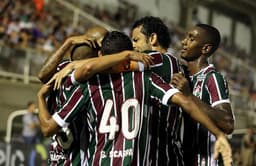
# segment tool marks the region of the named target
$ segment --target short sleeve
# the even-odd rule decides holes
[[[214,106],[223,103],[230,103],[229,97],[229,93],[227,81],[224,78],[220,73],[211,73],[211,75],[209,75],[206,84],[206,88],[209,94],[210,98],[210,102],[212,106]]]
[[[82,88],[78,85],[73,88],[72,92],[69,92],[69,95],[67,95],[63,104],[59,107],[58,107],[57,111],[53,114],[53,118],[59,126],[63,127],[67,127],[72,120],[75,119],[78,114],[82,111],[83,111],[86,104],[85,103],[85,97],[83,94]]]
[[[154,99],[158,100],[160,102],[164,105],[168,105],[168,100],[176,93],[180,92],[180,91],[164,81],[161,77],[154,73],[152,73],[150,78],[151,82],[151,89],[150,87],[151,93],[151,98]]]

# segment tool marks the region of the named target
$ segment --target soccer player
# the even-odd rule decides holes
[[[212,109],[206,105],[198,102],[199,100],[192,95],[185,96],[170,85],[163,82],[162,78],[151,72],[131,72],[116,74],[97,74],[85,83],[70,87],[70,82],[74,81],[81,68],[77,68],[72,74],[71,78],[68,77],[60,88],[73,91],[73,94],[68,97],[65,104],[51,117],[46,109],[45,97],[50,87],[46,85],[38,92],[39,110],[39,116],[43,133],[46,135],[52,135],[61,127],[67,126],[78,116],[84,115],[87,119],[90,138],[88,150],[86,157],[89,165],[147,165],[148,161],[146,160],[148,144],[147,143],[149,129],[148,122],[149,118],[147,108],[150,104],[150,99],[152,98],[164,104],[170,103],[181,105],[191,116],[204,124],[210,130],[215,134],[218,139],[216,143],[216,152],[221,152],[223,155],[227,165],[229,165],[231,158],[231,150],[221,131],[213,125],[213,123],[202,113],[198,110],[205,109]],[[106,35],[102,43],[102,54],[109,54],[132,49],[132,44],[127,36],[121,33],[113,32]],[[94,62],[88,66],[95,66],[99,62]],[[84,65],[81,70],[84,71]]]
[[[90,48],[93,44],[101,41],[107,31],[104,27],[96,26],[88,29],[84,35],[78,36],[69,37],[57,51],[53,55],[48,57],[38,75],[39,79],[44,83],[48,81],[55,72],[60,70],[68,64],[70,63],[70,60],[63,60],[66,53],[71,49],[70,59],[75,60],[84,59],[92,57],[97,56],[97,47]],[[72,123],[67,129],[67,127],[63,128],[53,135],[49,153],[50,154],[49,165],[63,165],[72,163],[72,165],[79,161],[73,159],[77,157],[80,158],[79,138],[80,134],[77,131],[83,130],[82,125],[83,121],[82,117],[76,120],[76,123]],[[62,102],[68,94],[60,91],[55,91],[48,94],[47,104],[49,113],[52,115],[57,108],[57,106],[63,104]]]
[[[234,116],[230,104],[228,86],[226,81],[221,74],[217,72],[213,65],[208,63],[208,58],[215,52],[219,45],[220,41],[220,33],[216,28],[205,24],[198,24],[189,31],[187,33],[185,37],[182,41],[183,48],[181,51],[180,57],[186,61],[188,70],[192,84],[193,95],[197,97],[207,104],[212,107],[212,111],[204,111],[210,118],[221,130],[227,134],[233,133],[234,125]],[[221,160],[217,161],[213,159],[212,155],[213,153],[213,143],[215,139],[205,127],[193,121],[188,117],[184,115],[184,140],[183,140],[185,155],[185,159],[186,165],[210,165],[214,166],[221,162]],[[188,82],[181,74],[175,74],[171,82],[176,87],[184,93],[190,93]]]
[[[154,58],[154,65],[151,65],[151,70],[161,76],[165,81],[169,83],[171,79],[173,74],[178,72],[179,70],[177,58],[171,53],[167,51],[171,41],[169,31],[167,26],[163,22],[160,18],[150,16],[146,16],[136,21],[135,22],[132,27],[132,40],[134,49],[139,52],[146,52],[151,51],[150,53]],[[149,160],[151,160],[152,165],[157,165],[161,166],[166,165],[184,165],[183,160],[183,153],[181,147],[181,143],[179,135],[181,120],[181,112],[177,106],[172,106],[168,107],[164,106],[159,107],[153,106],[151,112],[152,121],[150,122],[153,127],[152,128],[150,139],[150,151]]]

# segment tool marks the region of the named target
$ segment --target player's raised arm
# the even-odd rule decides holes
[[[87,37],[84,35],[80,35],[82,36],[74,36],[69,38],[59,47],[55,53],[51,55],[47,58],[38,74],[38,78],[42,81],[41,82],[45,83],[55,74],[58,64],[62,61],[65,54],[71,47],[72,45],[84,43],[88,43]]]
[[[67,74],[71,72],[74,68],[75,69],[74,76],[75,80],[79,82],[83,82],[83,81],[87,80],[96,73],[103,72],[108,69],[108,72],[112,72],[111,67],[115,66],[124,65],[132,60],[133,60],[135,64],[135,61],[139,61],[146,65],[144,66],[150,65],[151,62],[152,64],[152,57],[148,55],[144,54],[136,54],[135,55],[133,51],[124,51],[119,53],[106,56],[102,56],[95,58],[86,59],[86,60],[75,61],[71,63],[61,70],[60,72],[56,73],[48,83],[50,85],[53,81],[54,83],[54,89],[59,89],[62,79],[67,76]]]
[[[172,103],[176,104],[182,107],[185,112],[186,112],[194,119],[205,126],[207,128],[217,137],[223,134],[223,132],[217,127],[216,126],[204,112],[204,110],[211,110],[213,109],[209,106],[200,101],[201,100],[197,98],[191,94],[185,96],[183,93],[175,93],[172,98],[170,98],[169,102]]]

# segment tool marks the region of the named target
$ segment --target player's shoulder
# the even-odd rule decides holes
[[[153,50],[147,50],[142,53],[145,53],[149,55],[162,54],[160,52]]]
[[[212,70],[208,72],[207,75],[207,76],[214,77],[212,76],[219,77],[224,78],[224,77],[219,71],[215,70]]]
[[[216,83],[216,81],[219,82],[226,82],[226,77],[225,79],[224,75],[219,72],[215,70],[213,70],[208,73],[207,74],[206,78],[207,82],[212,82],[210,81],[215,80]]]
[[[168,51],[164,53],[164,55],[172,57],[176,59],[177,59],[176,53],[174,52],[172,52]]]
[[[168,58],[169,59],[173,62],[179,63],[178,62],[178,58],[173,54],[169,52],[167,52],[163,54],[163,56]]]
[[[156,57],[161,57],[164,55],[158,51],[153,50],[149,50],[147,51],[142,52],[145,53],[151,56]]]

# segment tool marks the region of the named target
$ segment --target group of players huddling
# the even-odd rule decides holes
[[[136,21],[132,28],[131,39],[122,32],[114,31],[108,31],[104,28],[99,26],[89,28],[84,35],[69,37],[57,51],[46,60],[38,75],[39,79],[44,83],[38,93],[38,102],[40,126],[44,135],[53,137],[49,154],[49,165],[72,165],[111,166],[138,165],[142,166],[155,165],[185,166],[202,165],[212,166],[221,165],[232,165],[231,148],[225,136],[233,131],[234,125],[234,117],[230,105],[228,88],[225,79],[215,69],[213,65],[208,63],[208,57],[214,53],[220,42],[220,35],[217,29],[205,24],[196,25],[187,33],[182,43],[183,47],[179,56],[182,60],[182,64],[168,49],[170,42],[170,35],[167,27],[159,18],[148,16]],[[70,52],[69,60],[63,60],[66,52]]]

